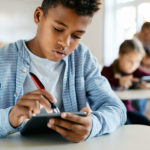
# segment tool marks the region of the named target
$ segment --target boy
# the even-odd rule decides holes
[[[99,75],[100,71],[97,63],[87,48],[79,43],[80,39],[85,32],[87,27],[90,23],[94,14],[99,9],[100,1],[98,0],[54,0],[43,0],[42,7],[37,8],[34,14],[34,20],[38,27],[36,36],[31,40],[26,42],[22,40],[0,49],[0,81],[1,85],[0,92],[0,135],[5,136],[13,132],[19,131],[22,127],[24,122],[34,114],[40,113],[41,108],[44,107],[48,113],[51,111],[51,106],[48,102],[56,103],[62,112],[66,112],[61,114],[61,119],[50,119],[47,126],[60,134],[67,139],[74,142],[79,142],[92,137],[112,132],[118,127],[124,124],[126,120],[126,110],[122,103],[112,91],[106,79]],[[35,73],[44,85],[47,90],[36,90],[29,76],[29,72]],[[78,111],[87,111],[87,116],[85,117],[78,116],[67,112],[75,112]]]

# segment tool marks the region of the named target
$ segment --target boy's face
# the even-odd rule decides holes
[[[38,26],[37,33],[35,39],[36,46],[36,50],[33,50],[35,54],[39,56],[39,57],[46,58],[53,61],[58,61],[62,59],[64,57],[72,53],[72,52],[80,41],[80,39],[85,32],[87,27],[90,23],[92,19],[92,17],[88,16],[78,16],[75,12],[74,10],[64,7],[63,6],[59,4],[58,6],[54,8],[50,8],[47,14],[44,17],[43,11],[39,8],[36,9],[34,17],[35,21],[35,22]]]

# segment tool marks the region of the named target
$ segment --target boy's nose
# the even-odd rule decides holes
[[[70,46],[71,38],[69,35],[68,37],[64,38],[63,39],[58,41],[58,44],[64,47],[69,47]]]

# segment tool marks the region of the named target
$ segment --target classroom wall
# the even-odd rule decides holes
[[[101,10],[95,15],[91,24],[88,28],[87,32],[84,37],[83,36],[82,42],[88,46],[91,50],[93,55],[96,56],[100,64],[103,64],[104,60],[103,61],[104,52],[103,54],[104,46],[104,9],[103,5],[104,1],[102,0]]]
[[[13,42],[19,39],[27,39],[32,38],[35,34],[36,30],[36,26],[33,21],[33,15],[35,8],[41,4],[42,0],[0,0],[0,43],[8,43]],[[104,43],[103,39],[104,35],[103,31],[104,31],[103,27],[104,19],[103,14],[104,16],[103,6],[100,11],[95,15],[91,24],[88,28],[87,32],[81,41],[85,44],[90,48],[92,52],[97,58],[100,63],[104,62],[103,61],[103,51],[104,47],[103,43]]]

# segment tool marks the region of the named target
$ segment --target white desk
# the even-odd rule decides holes
[[[127,90],[119,91],[115,91],[116,94],[120,99],[125,100],[131,99],[129,100],[140,99],[144,98],[149,99],[150,97],[150,89],[142,90],[144,89],[134,89],[132,90]]]
[[[113,133],[108,135],[104,135],[100,137],[94,138],[85,142],[77,143],[72,143],[55,134],[52,134],[48,136],[44,135],[40,137],[41,136],[29,137],[23,137],[18,134],[14,134],[7,137],[3,139],[0,139],[0,150],[149,150],[150,148],[150,127],[148,126],[134,125],[127,125],[129,126],[124,126],[118,129],[114,132]]]

